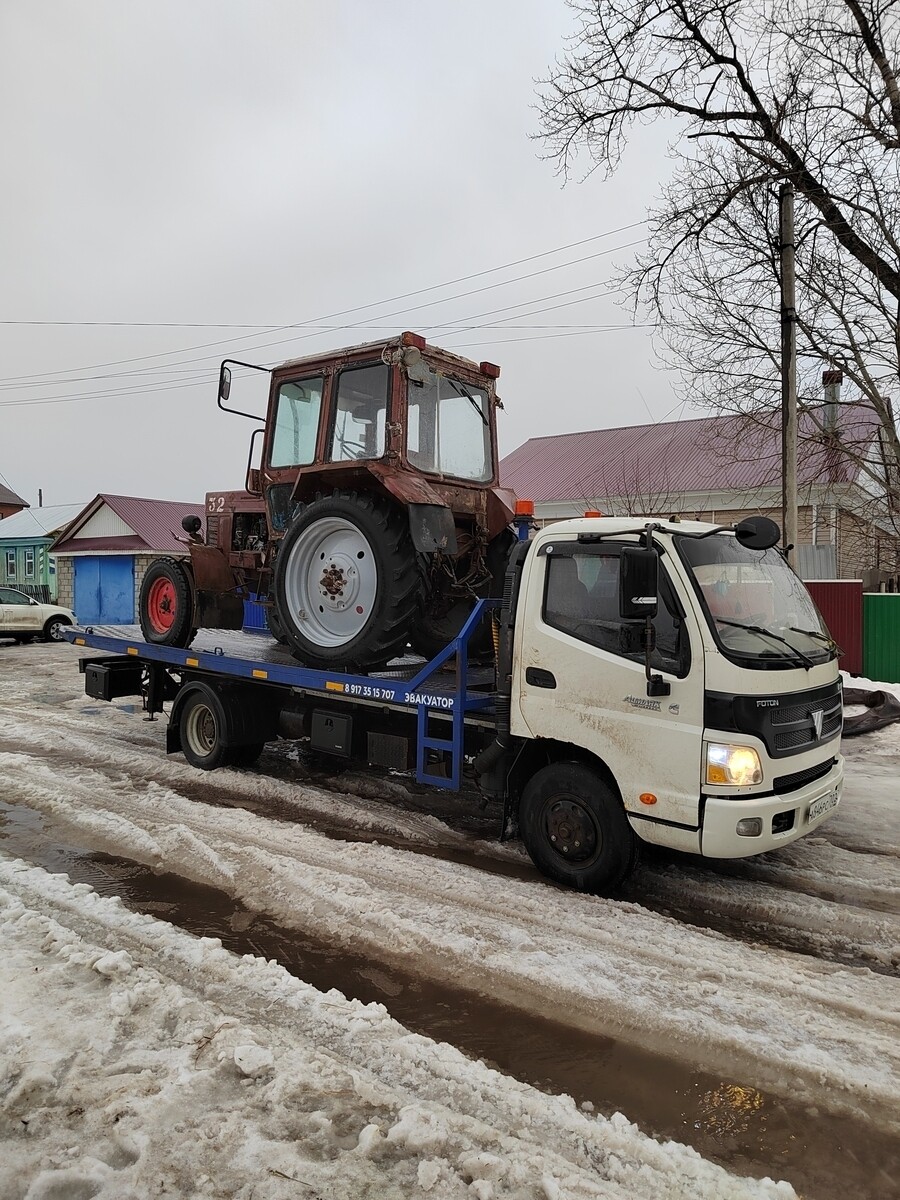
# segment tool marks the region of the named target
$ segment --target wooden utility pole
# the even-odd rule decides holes
[[[782,506],[783,544],[788,550],[788,561],[793,567],[796,562],[796,547],[798,540],[797,449],[798,437],[796,361],[795,258],[794,227],[794,186],[787,181],[780,188],[780,206],[781,333],[782,435]]]

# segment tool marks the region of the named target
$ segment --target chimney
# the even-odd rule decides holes
[[[42,489],[38,489],[38,507],[41,508],[42,506]]]
[[[822,371],[822,381],[824,392],[824,426],[826,434],[834,434],[837,430],[841,386],[843,378],[842,371],[835,369]]]

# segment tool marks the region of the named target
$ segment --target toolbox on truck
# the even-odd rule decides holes
[[[106,701],[122,697],[139,695],[141,690],[142,672],[143,668],[133,657],[123,656],[111,656],[100,659],[80,659],[79,668],[85,677],[85,692],[87,696]]]

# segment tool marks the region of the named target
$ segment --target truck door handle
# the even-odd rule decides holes
[[[555,677],[552,672],[541,668],[533,667],[526,668],[525,677],[526,683],[538,687],[549,689],[555,689],[557,685]]]

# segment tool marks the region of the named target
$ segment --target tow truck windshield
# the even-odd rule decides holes
[[[756,550],[743,546],[731,534],[718,534],[703,538],[677,537],[678,549],[689,570],[719,646],[728,657],[745,665],[796,667],[800,665],[807,667],[836,658],[837,649],[804,585],[776,549]]]

